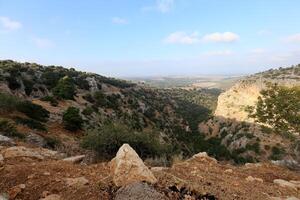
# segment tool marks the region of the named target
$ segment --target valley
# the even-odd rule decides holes
[[[299,113],[298,92],[300,72],[300,65],[272,70],[244,77],[217,77],[138,79],[128,81],[107,77],[92,73],[76,71],[73,67],[69,69],[59,66],[45,66],[34,63],[22,63],[9,60],[1,60],[0,65],[0,190],[0,199],[41,199],[111,199],[117,198],[120,186],[116,186],[114,177],[117,172],[113,163],[118,156],[122,145],[128,143],[136,153],[139,158],[124,158],[126,163],[131,162],[149,169],[157,181],[149,186],[133,186],[137,187],[150,187],[160,193],[162,199],[277,199],[300,198],[299,169],[300,156]],[[280,127],[272,127],[269,120],[258,121],[261,117],[257,106],[260,98],[263,106],[264,100],[262,91],[271,91],[269,84],[280,85],[277,89],[285,95],[292,94],[290,111],[295,111],[295,118],[291,118],[283,112],[285,118],[289,123],[282,119]],[[63,160],[70,157],[75,160],[70,163]],[[252,188],[253,183],[260,186]]]

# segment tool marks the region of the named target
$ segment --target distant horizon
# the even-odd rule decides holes
[[[0,59],[8,59],[40,63],[47,65],[75,66],[79,70],[92,72],[112,77],[161,76],[215,74],[250,74],[282,66],[289,66],[300,63],[300,1],[290,0],[255,0],[247,1],[233,0],[229,1],[209,0],[148,0],[144,1],[132,0],[118,0],[104,1],[90,0],[82,1],[52,0],[36,1],[0,0]]]

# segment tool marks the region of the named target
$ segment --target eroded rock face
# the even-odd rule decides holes
[[[2,135],[0,135],[0,145],[7,146],[14,146],[15,144],[12,139]]]
[[[145,181],[151,183],[155,183],[158,181],[157,180],[149,169],[145,165],[141,159],[135,151],[127,144],[123,144],[122,146],[117,153],[116,157],[111,161],[111,170],[113,177],[113,181],[116,186],[123,186],[138,182]]]
[[[295,190],[300,189],[300,183],[297,181],[288,181],[281,179],[277,179],[273,180],[273,183],[278,185],[282,187],[294,189]]]
[[[158,192],[152,187],[145,183],[138,182],[140,183],[134,183],[127,186],[125,186],[119,189],[116,194],[115,200],[164,200],[166,199],[163,194],[162,194]]]
[[[58,152],[49,150],[47,149],[31,148],[27,148],[23,146],[14,146],[16,147],[11,147],[3,150],[2,152],[4,159],[20,157],[27,157],[42,160],[46,158],[50,158],[55,159],[59,158],[61,156]]]

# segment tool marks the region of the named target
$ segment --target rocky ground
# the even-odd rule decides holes
[[[123,145],[112,161],[88,165],[83,162],[84,156],[79,156],[65,159],[63,154],[41,148],[32,148],[15,145],[6,141],[1,143],[0,152],[0,200],[12,199],[29,200],[42,199],[46,200],[81,199],[104,199],[128,200],[143,199],[147,200],[162,199],[183,199],[187,200],[200,199],[286,199],[294,200],[300,199],[300,174],[296,172],[268,163],[247,164],[242,166],[234,166],[220,163],[203,153],[197,154],[188,160],[176,163],[171,168],[157,167],[148,168],[129,145]]]

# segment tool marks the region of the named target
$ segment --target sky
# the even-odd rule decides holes
[[[98,73],[104,75],[117,77],[182,75],[187,76],[211,74],[226,75],[249,74],[271,68],[288,66],[300,63],[300,0],[294,0],[86,0],[82,1],[66,0],[0,0],[0,59],[11,59],[21,62],[34,62],[46,65],[61,65],[67,67],[73,67],[79,70]]]

